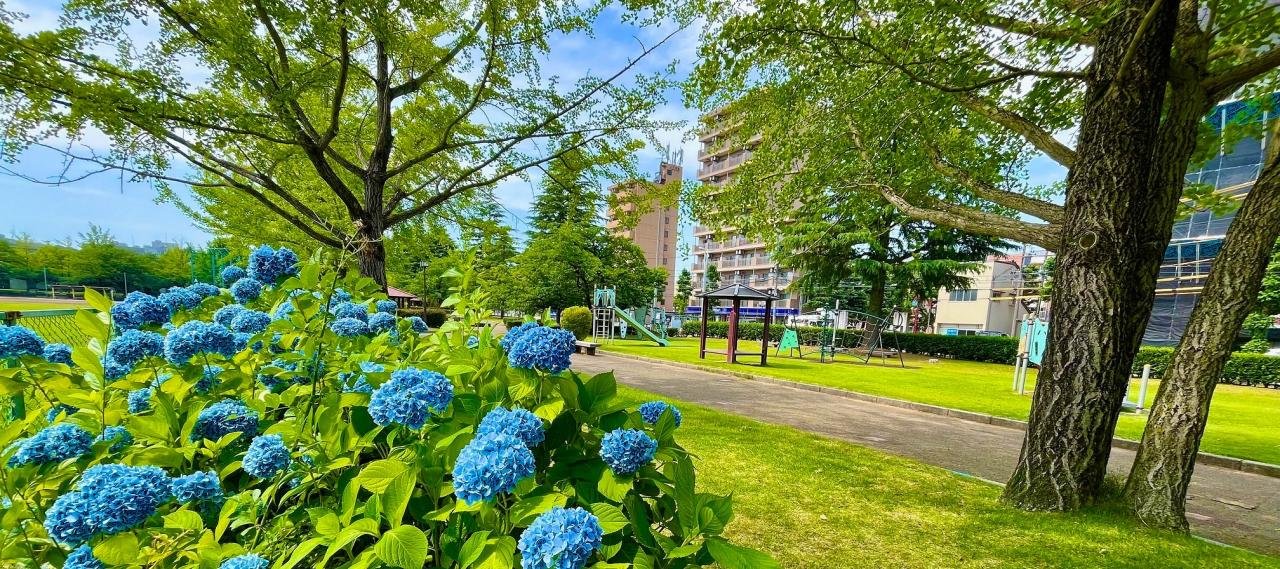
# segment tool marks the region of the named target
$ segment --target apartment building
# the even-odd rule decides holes
[[[661,306],[668,311],[674,309],[675,284],[677,276],[676,262],[679,227],[678,208],[674,206],[665,207],[655,199],[644,205],[644,197],[651,187],[646,184],[623,182],[610,187],[611,196],[627,199],[610,201],[616,205],[611,210],[606,226],[613,234],[630,240],[643,251],[649,267],[664,269],[668,275]],[[680,182],[684,171],[676,159],[669,157],[659,165],[657,174],[653,182],[660,186]],[[635,212],[638,207],[644,212],[635,227],[625,227],[618,219],[622,214]]]
[[[708,227],[699,223],[694,226],[692,250],[694,263],[691,269],[694,281],[695,295],[703,292],[708,267],[714,265],[719,273],[721,286],[732,284],[743,284],[762,290],[772,290],[782,298],[774,303],[776,315],[799,314],[802,304],[801,295],[789,289],[796,276],[795,271],[781,267],[769,256],[766,243],[749,239],[740,234],[734,234],[731,228]],[[736,170],[749,159],[759,140],[758,135],[744,142],[731,140],[734,125],[718,122],[700,134],[698,159],[701,166],[697,172],[697,179],[705,185],[720,186],[731,182]],[[763,302],[747,302],[744,313],[751,314],[757,311],[763,315]],[[709,115],[713,120],[722,117],[717,111]],[[728,236],[723,235],[720,229],[725,229]],[[691,311],[697,311],[700,307],[691,307]]]
[[[1022,271],[1017,261],[1011,258],[993,255],[987,257],[978,273],[971,275],[972,280],[967,288],[951,290],[940,288],[936,305],[934,331],[939,334],[956,335],[974,335],[981,334],[1014,336],[1027,311],[1019,298],[1019,284],[1022,280]]]

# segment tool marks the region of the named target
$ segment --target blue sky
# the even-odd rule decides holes
[[[147,244],[154,240],[201,244],[210,238],[171,204],[157,204],[151,184],[130,182],[116,174],[101,174],[66,186],[51,186],[30,182],[15,176],[0,174],[0,234],[28,234],[38,240],[62,240],[74,236],[93,223],[109,228],[119,240],[131,244]],[[642,49],[640,44],[652,45],[675,28],[639,29],[619,22],[618,13],[609,11],[601,16],[592,35],[578,34],[557,38],[543,67],[544,76],[558,75],[568,82],[590,71],[598,75],[611,74]],[[658,119],[684,121],[685,128],[661,134],[662,143],[684,148],[684,169],[689,179],[697,169],[697,142],[687,131],[696,126],[697,112],[682,105],[679,91],[670,90],[658,111]],[[696,26],[683,30],[638,65],[637,72],[649,73],[677,60],[677,77],[682,77],[692,69],[699,30]],[[510,219],[517,232],[523,233],[527,213],[538,181],[514,179],[499,183],[494,193],[510,213]],[[5,166],[30,178],[47,179],[62,171],[62,158],[50,150],[30,150],[15,164]],[[47,28],[56,24],[58,9],[38,0],[7,0],[6,8],[31,15],[22,27],[26,30]],[[1028,173],[1031,182],[1039,184],[1063,178],[1065,170],[1042,156],[1032,161]],[[636,157],[643,172],[655,172],[662,150],[647,147]],[[687,267],[689,259],[682,259],[680,264]]]

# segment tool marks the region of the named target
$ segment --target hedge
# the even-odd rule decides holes
[[[946,357],[973,361],[1012,364],[1017,356],[1017,338],[993,336],[952,336],[932,334],[902,333],[886,333],[885,344],[890,347],[896,346],[906,352],[937,357]],[[1220,382],[1229,384],[1280,388],[1280,357],[1249,353],[1237,352],[1232,354],[1225,367]],[[1139,376],[1144,364],[1152,364],[1152,378],[1163,378],[1172,357],[1173,348],[1161,347],[1142,347],[1134,360],[1133,373]],[[739,339],[746,341],[759,341],[763,330],[762,322],[745,322],[739,326]],[[822,327],[801,326],[797,330],[801,345],[817,345]],[[708,337],[723,338],[727,335],[727,321],[708,321]],[[849,345],[859,337],[859,332],[851,330],[837,330],[838,345]],[[683,322],[681,333],[687,336],[698,336],[700,321]],[[782,324],[770,324],[770,341],[778,341],[785,329]]]
[[[445,323],[448,318],[449,311],[439,308],[432,308],[420,309],[413,308],[409,309],[402,309],[398,310],[398,314],[403,317],[417,316],[422,318],[427,325],[433,329],[437,328]]]

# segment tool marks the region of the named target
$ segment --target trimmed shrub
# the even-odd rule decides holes
[[[950,336],[930,334],[887,332],[884,342],[887,347],[897,347],[906,352],[926,355],[995,363],[1013,363],[1017,349],[1017,339],[1008,337],[978,336]],[[763,324],[759,322],[746,322],[739,325],[739,339],[749,341],[759,341],[763,332]],[[803,326],[796,328],[801,345],[817,345],[823,331],[822,327]],[[862,331],[844,329],[835,331],[838,345],[849,346],[860,340]],[[708,337],[723,338],[727,336],[728,323],[724,321],[708,321],[707,326]],[[700,321],[683,322],[681,333],[688,336],[697,336],[700,328]],[[770,341],[780,339],[786,328],[780,324],[770,324]]]
[[[589,308],[582,306],[575,306],[564,309],[560,315],[560,326],[565,329],[573,333],[578,340],[582,340],[591,334],[592,315]]]
[[[427,308],[422,311],[422,319],[433,329],[437,328],[443,325],[446,321],[449,313],[446,310],[438,308]]]
[[[1276,388],[1280,388],[1280,357],[1244,352],[1234,352],[1230,357],[1224,367],[1219,383]],[[1159,379],[1165,377],[1174,352],[1174,348],[1162,347],[1142,347],[1135,358],[1132,371],[1134,375],[1140,375],[1144,364],[1152,364],[1151,377]]]

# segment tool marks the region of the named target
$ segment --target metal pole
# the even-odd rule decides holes
[[[1139,395],[1137,405],[1138,411],[1142,411],[1145,407],[1145,402],[1147,394],[1151,369],[1151,364],[1144,364],[1141,377]]]

